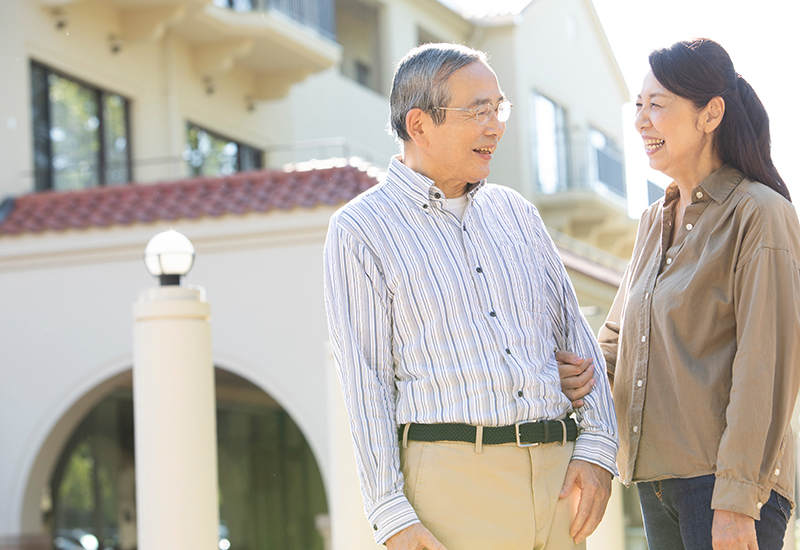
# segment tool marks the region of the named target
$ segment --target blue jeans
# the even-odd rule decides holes
[[[712,524],[714,510],[710,509],[715,480],[714,474],[686,479],[668,479],[651,482],[641,482],[637,484],[644,521],[646,535],[649,550],[710,550],[712,546]],[[791,504],[787,499],[773,490],[768,501],[761,509],[761,520],[755,522],[756,532],[759,550],[779,550],[783,548],[784,536],[791,512]]]

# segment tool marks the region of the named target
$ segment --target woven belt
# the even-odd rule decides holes
[[[562,420],[557,420],[522,422],[510,426],[482,428],[482,444],[498,444],[515,443],[521,447],[557,442],[563,444],[577,439],[578,429],[574,419],[570,417]],[[422,441],[453,441],[475,443],[477,430],[476,426],[464,424],[410,424],[406,436],[407,440]],[[398,433],[399,439],[403,440],[405,426],[400,426]]]

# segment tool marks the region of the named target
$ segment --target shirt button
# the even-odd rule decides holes
[[[521,390],[517,392],[517,394],[519,397],[523,397],[523,391]]]
[[[635,433],[639,432],[638,431],[638,426],[633,426],[632,431]]]
[[[482,269],[481,267],[477,267],[476,270],[477,273],[482,273]]]
[[[669,265],[672,263],[672,258],[667,258],[666,260],[666,264]]]
[[[646,301],[649,297],[649,292],[645,294],[645,299]]]
[[[703,192],[699,191],[696,193],[696,197],[699,199],[703,198],[704,195]]]
[[[774,472],[774,475],[777,476],[780,474],[780,469],[778,468],[776,468]]]
[[[422,207],[423,209],[427,209],[428,208],[428,204],[423,204]]]
[[[643,383],[643,381],[642,380],[638,380],[637,383],[637,387],[642,387]]]
[[[764,503],[758,502],[756,506],[759,510],[762,508],[763,504]]]
[[[496,313],[493,311],[492,311],[488,314],[492,317],[496,317]]]
[[[690,223],[686,225],[686,229],[690,231],[693,229],[693,224]]]
[[[510,355],[511,353],[511,351],[508,347],[507,349],[506,347],[505,352]]]
[[[378,529],[378,528],[377,524],[375,524],[374,523],[373,528],[376,532]]]
[[[646,337],[644,334],[641,338],[641,342],[644,343],[646,342]]]
[[[437,199],[440,199],[441,198],[441,194],[439,193],[435,193],[434,197]]]

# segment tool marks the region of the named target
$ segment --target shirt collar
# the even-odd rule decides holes
[[[424,201],[429,202],[437,200],[442,201],[446,200],[444,192],[436,186],[433,180],[413,170],[401,162],[399,154],[391,158],[387,172],[386,181],[388,184],[397,188],[414,201]],[[480,188],[485,184],[485,180],[481,180],[480,182],[468,184],[467,195],[473,197]],[[441,195],[437,198],[437,194]]]
[[[699,202],[703,200],[706,194],[719,204],[725,202],[735,188],[746,177],[739,170],[725,163],[724,165],[705,178],[699,185],[692,190],[692,202]],[[666,207],[679,198],[679,191],[676,183],[672,182],[665,191],[664,207]]]

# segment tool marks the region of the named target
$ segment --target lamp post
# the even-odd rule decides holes
[[[181,280],[191,268],[194,260],[194,249],[190,241],[180,233],[170,230],[154,236],[145,249],[144,260],[148,271],[160,280],[160,286],[142,290],[134,307],[134,362],[133,366],[138,549],[143,550],[215,550],[218,546],[218,485],[214,370],[212,358],[209,319],[210,310],[202,288],[181,286]]]

